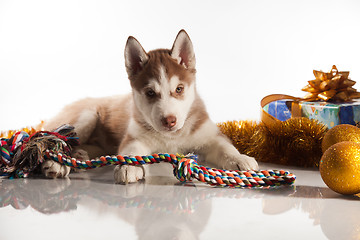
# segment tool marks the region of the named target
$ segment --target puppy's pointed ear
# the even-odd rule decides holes
[[[142,69],[144,65],[148,60],[149,57],[141,45],[134,37],[130,36],[127,41],[125,48],[125,54],[124,52],[125,58],[125,64],[128,75],[130,77],[138,73]]]
[[[192,43],[188,35],[185,30],[180,30],[174,42],[171,52],[171,56],[175,59],[176,59],[178,63],[188,69],[195,69],[196,61]]]

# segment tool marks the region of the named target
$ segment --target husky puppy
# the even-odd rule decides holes
[[[257,163],[253,158],[240,154],[227,137],[222,134],[214,123],[210,120],[204,104],[197,92],[195,80],[196,79],[195,56],[192,43],[187,33],[182,29],[178,34],[171,49],[159,49],[146,52],[138,41],[132,36],[128,38],[125,48],[125,64],[132,89],[132,93],[124,96],[116,96],[101,98],[89,98],[78,101],[64,108],[60,114],[46,124],[45,128],[50,130],[67,123],[74,126],[82,144],[74,150],[73,156],[84,160],[98,156],[111,154],[132,155],[147,155],[155,153],[195,153],[209,165],[219,168],[241,170],[258,169]],[[147,167],[123,166],[117,166],[114,173],[115,183],[127,183],[136,182],[148,175]],[[52,161],[43,162],[42,171],[46,177],[52,178],[68,176],[69,168],[58,164]],[[157,163],[148,168],[156,167]]]

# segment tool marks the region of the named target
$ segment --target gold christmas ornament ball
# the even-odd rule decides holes
[[[321,159],[319,168],[321,176],[326,185],[332,190],[341,194],[355,194],[360,193],[360,143],[357,143],[348,141],[344,141],[335,144],[328,148],[323,155]]]
[[[330,129],[325,135],[322,142],[322,149],[323,153],[331,146],[339,142],[346,141],[348,141],[360,143],[360,128],[357,127],[352,125],[346,124],[340,124]]]

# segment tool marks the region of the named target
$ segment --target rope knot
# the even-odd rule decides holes
[[[187,158],[181,158],[183,159],[179,160],[177,166],[174,167],[174,175],[179,181],[184,182],[188,181],[192,181],[193,177],[193,171],[195,167],[198,167],[198,164],[196,160],[195,159]]]

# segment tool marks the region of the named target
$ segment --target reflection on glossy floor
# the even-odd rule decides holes
[[[318,171],[286,167],[298,176],[294,186],[269,189],[241,189],[215,188],[199,183],[179,184],[176,179],[169,176],[155,177],[141,183],[126,185],[113,185],[111,169],[98,169],[80,173],[72,173],[69,179],[48,180],[44,179],[27,179],[3,180],[0,184],[0,193],[1,239],[14,239],[18,238],[35,239],[106,239],[167,239],[214,239],[218,238],[241,239],[247,238],[258,239],[360,239],[360,200],[357,196],[346,197],[333,192],[324,185]],[[261,169],[284,169],[283,166],[261,164]]]

